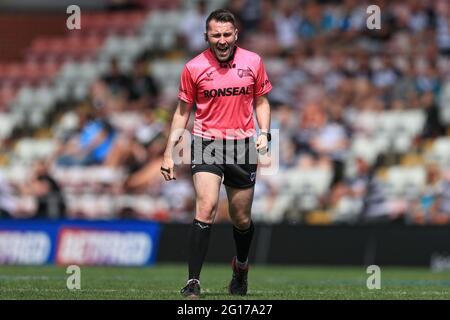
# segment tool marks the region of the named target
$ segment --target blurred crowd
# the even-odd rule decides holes
[[[272,109],[272,129],[279,130],[279,172],[273,176],[258,175],[253,210],[254,218],[259,221],[316,224],[400,223],[405,224],[450,224],[450,149],[436,147],[449,141],[450,75],[450,3],[443,1],[406,0],[394,1],[231,0],[223,4],[239,18],[239,46],[256,52],[263,57],[274,88],[269,95]],[[59,144],[51,156],[35,162],[30,180],[23,184],[10,183],[0,175],[0,215],[4,217],[133,218],[190,222],[195,206],[189,166],[183,165],[176,168],[176,181],[164,182],[159,170],[171,119],[177,100],[176,93],[168,96],[164,89],[165,81],[153,73],[153,63],[162,59],[184,63],[207,47],[203,37],[205,21],[210,9],[208,2],[199,0],[187,9],[180,3],[182,14],[175,44],[166,50],[145,50],[134,60],[131,70],[123,71],[117,57],[110,60],[107,71],[91,83],[87,98],[80,101],[63,101],[48,127]],[[372,4],[379,5],[381,14],[381,29],[369,30],[366,25],[368,14],[365,9]],[[227,220],[227,198],[222,193],[216,221]],[[33,196],[34,202],[22,201]]]

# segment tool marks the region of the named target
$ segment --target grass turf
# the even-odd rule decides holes
[[[316,267],[252,266],[249,275],[249,294],[245,297],[232,297],[227,294],[227,285],[231,275],[230,266],[206,264],[202,272],[202,299],[284,299],[288,300],[305,299],[439,299],[450,300],[450,272],[432,273],[428,269],[381,267],[381,290],[369,290],[366,286],[368,275],[364,267]],[[67,275],[65,267],[43,266],[0,266],[0,300],[7,299],[150,299],[154,300],[181,299],[179,291],[186,281],[186,265],[158,264],[156,266],[143,268],[107,267],[81,267],[81,290],[68,290],[66,286]]]

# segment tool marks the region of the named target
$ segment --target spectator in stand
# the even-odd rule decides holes
[[[56,219],[66,217],[66,206],[64,196],[61,188],[49,172],[47,162],[40,160],[35,163],[33,171],[33,176],[30,182],[21,186],[21,190],[22,194],[36,196],[37,206],[36,212],[32,218],[47,218]]]
[[[244,31],[244,41],[246,33],[252,32],[256,29],[261,18],[261,13],[262,1],[258,0],[245,0],[242,9],[240,16],[240,19],[242,23],[242,27]],[[241,36],[242,38],[242,33]]]
[[[343,162],[346,151],[348,147],[348,140],[345,128],[340,121],[342,121],[340,111],[337,110],[329,122],[330,118],[325,111],[322,106],[313,104],[306,108],[302,120],[303,131],[297,136],[300,149],[303,149],[303,155],[300,159],[300,168],[316,167],[329,168],[333,168],[333,184],[341,180],[343,175]]]
[[[367,163],[357,160],[358,173],[355,179],[342,178],[348,153],[366,139],[369,145],[367,158],[382,153],[384,166],[401,165],[400,161],[415,152],[424,152],[433,139],[448,134],[450,114],[447,108],[450,95],[450,4],[448,0],[379,1],[382,30],[368,30],[366,24],[368,3],[355,0],[334,1],[246,0],[231,0],[226,5],[237,15],[240,39],[245,47],[267,58],[267,70],[274,87],[268,98],[273,106],[272,128],[280,130],[280,174],[288,170],[316,169],[335,170],[335,178],[329,192],[319,198],[329,200],[326,208],[321,200],[317,209],[329,210],[334,222],[357,221],[359,206],[364,203],[362,221],[407,222],[414,192],[396,199],[382,178]],[[86,119],[82,113],[73,112],[74,105],[65,100],[50,112],[47,119],[59,118],[59,112],[69,110],[62,118],[69,119],[69,126],[52,126],[54,136],[65,140],[57,163],[65,165],[106,165],[110,171],[125,172],[129,175],[124,184],[120,181],[113,185],[123,193],[144,193],[173,206],[169,198],[174,191],[184,195],[187,187],[184,175],[177,177],[180,187],[162,191],[158,169],[161,144],[158,140],[170,130],[168,125],[177,97],[168,95],[161,99],[160,90],[148,69],[146,57],[158,52],[162,59],[185,61],[207,47],[204,36],[205,13],[210,2],[199,0],[183,19],[183,27],[177,31],[183,40],[166,52],[150,49],[136,60],[131,75],[124,74],[119,67],[119,57],[113,58],[108,73],[93,82],[86,105],[91,105],[113,121],[114,129],[105,117],[97,114]],[[409,121],[400,121],[405,111],[420,112],[426,119],[422,131],[416,137],[389,135],[383,130],[385,122],[381,123],[386,111],[395,111],[395,127],[398,132],[407,128]],[[441,192],[435,195],[426,223],[449,223],[450,207],[450,179],[443,179]],[[259,203],[277,202],[286,187],[283,180],[266,178],[255,190],[267,184],[271,194]],[[127,3],[137,3],[142,7],[175,7],[181,3],[142,0],[124,1],[111,1],[117,9],[127,7]],[[17,201],[21,209],[7,209],[3,203],[3,215],[29,213],[31,206],[30,197]],[[406,154],[396,154],[398,141],[411,144]],[[425,192],[416,204],[422,209],[432,197]],[[2,149],[9,159],[14,153],[15,137],[10,145]],[[269,210],[260,208],[261,219],[271,219]],[[28,96],[20,90],[17,101]],[[174,82],[165,89],[174,89],[178,84]],[[187,55],[180,58],[178,48]],[[446,172],[448,165],[443,163],[441,169]],[[0,101],[6,91],[0,89]],[[291,207],[296,211],[299,207],[294,202]]]
[[[305,85],[308,80],[308,77],[306,73],[302,68],[302,64],[304,57],[303,53],[299,51],[292,51],[287,54],[286,61],[287,67],[278,80],[279,86],[273,90],[273,93],[271,93],[271,99],[280,103],[283,104],[295,105],[296,101],[295,102],[296,93]]]
[[[109,91],[110,95],[116,98],[123,99],[128,99],[130,92],[130,78],[126,75],[120,70],[119,62],[116,58],[112,58],[110,65],[110,69],[107,75],[103,76],[101,80],[105,83]]]
[[[181,38],[181,42],[188,52],[189,56],[193,56],[197,54],[205,49],[207,45],[204,38],[203,34],[204,30],[204,22],[207,16],[207,2],[204,0],[199,0],[196,5],[195,10],[191,10],[187,12],[184,17],[182,25],[180,23],[179,35]]]
[[[110,62],[110,66],[107,73],[96,81],[93,82],[90,88],[90,100],[93,106],[98,109],[105,109],[109,111],[121,111],[128,107],[128,101],[130,94],[131,79],[120,70],[118,59],[114,58]]]
[[[409,209],[409,205],[407,201],[401,198],[392,196],[389,192],[389,190],[382,176],[378,170],[382,162],[382,158],[380,155],[374,164],[370,169],[368,176],[366,192],[365,191],[360,217],[361,217],[360,221],[364,223],[400,223],[404,224],[407,219],[407,214]]]
[[[157,119],[154,111],[149,109],[140,112],[143,120],[135,129],[134,131],[129,133],[121,132],[121,134],[115,141],[113,148],[108,156],[105,164],[111,167],[125,167],[128,173],[133,173],[142,168],[146,163],[154,150],[152,144],[153,142],[157,142],[160,135],[163,134],[164,129],[164,124],[161,120]]]
[[[432,224],[450,224],[450,175],[447,171],[447,177],[444,179],[441,191],[442,191],[437,201],[436,206],[436,211],[432,213],[431,220]]]
[[[437,137],[445,134],[445,128],[441,121],[439,112],[438,107],[436,104],[434,96],[432,92],[427,92],[423,94],[420,100],[423,108],[425,109],[426,117],[425,123],[423,129],[421,136],[422,139],[436,138]]]
[[[196,5],[195,10],[191,10],[187,12],[184,17],[183,24],[180,24],[179,35],[181,36],[181,40],[189,54],[189,56],[193,56],[202,51],[206,48],[205,38],[203,35],[203,30],[205,27],[203,22],[208,15],[207,10],[207,4],[205,0],[199,0]]]
[[[303,13],[301,22],[298,31],[300,38],[304,38],[309,39],[322,37],[333,29],[333,16],[328,12],[321,7],[317,2],[312,1],[306,3],[302,11]]]
[[[437,45],[441,54],[448,56],[450,55],[450,4],[446,1],[436,1],[433,3],[435,6],[435,14],[437,15],[435,29],[436,27],[436,33],[435,33]]]
[[[300,29],[301,19],[297,12],[298,12],[297,4],[294,1],[284,0],[277,3],[278,7],[274,19],[275,25],[277,38],[278,42],[284,50],[289,50],[293,48],[297,45],[298,41],[297,32]]]
[[[443,191],[443,183],[439,166],[435,163],[430,163],[426,165],[426,183],[419,198],[412,205],[411,222],[415,224],[427,224],[439,222],[441,218],[439,212],[440,202],[440,198]],[[448,219],[450,216],[447,216]],[[449,222],[447,221],[443,223]]]
[[[136,110],[143,110],[148,108],[150,109],[154,108],[158,98],[159,94],[159,89],[156,82],[148,71],[148,62],[144,57],[138,58],[135,62],[132,76],[129,87],[129,100],[130,104],[128,108]]]
[[[89,116],[87,123],[85,124],[80,133],[71,138],[69,142],[63,146],[60,156],[57,159],[57,165],[64,166],[79,166],[100,165],[104,163],[112,149],[116,136],[116,131],[104,114],[104,110],[100,109],[95,111],[94,115]]]
[[[155,187],[159,188],[162,181],[160,174],[160,166],[165,147],[165,135],[160,134],[156,137],[148,147],[148,156],[146,161],[138,164],[130,173],[124,184],[124,189],[133,192],[141,192],[150,188]]]
[[[259,21],[256,29],[251,32],[247,33],[245,40],[249,49],[257,52],[261,52],[261,55],[276,56],[280,53],[280,45],[277,40],[276,29],[274,20],[273,15],[274,17],[275,6],[274,2],[270,0],[262,0],[261,5],[260,3],[261,8]]]
[[[18,204],[16,200],[13,195],[13,189],[5,178],[1,172],[0,174],[0,219],[14,217],[18,209]]]
[[[427,65],[423,71],[419,73],[416,79],[416,86],[419,93],[424,93],[430,91],[435,94],[439,94],[441,86],[441,80],[439,79],[439,75],[435,65]]]
[[[363,157],[358,157],[355,159],[356,173],[353,177],[347,177],[342,181],[337,183],[333,186],[328,199],[328,203],[332,213],[332,220],[336,223],[355,223],[359,221],[364,199],[367,193],[367,190],[370,179],[370,165]]]

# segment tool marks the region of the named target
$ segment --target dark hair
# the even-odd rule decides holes
[[[214,20],[220,22],[230,22],[236,29],[236,20],[234,16],[230,11],[223,9],[218,9],[211,12],[206,21],[206,31],[208,31],[209,24],[211,20]]]

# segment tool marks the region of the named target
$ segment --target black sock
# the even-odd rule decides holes
[[[207,251],[209,245],[210,233],[212,224],[205,223],[194,219],[191,228],[189,239],[188,257],[189,275],[189,279],[200,279],[200,274],[201,270]]]
[[[249,227],[249,228],[245,230],[240,230],[233,226],[233,235],[235,242],[236,249],[237,255],[237,260],[242,263],[246,262],[248,257],[250,247],[254,232],[254,226],[252,220]]]

